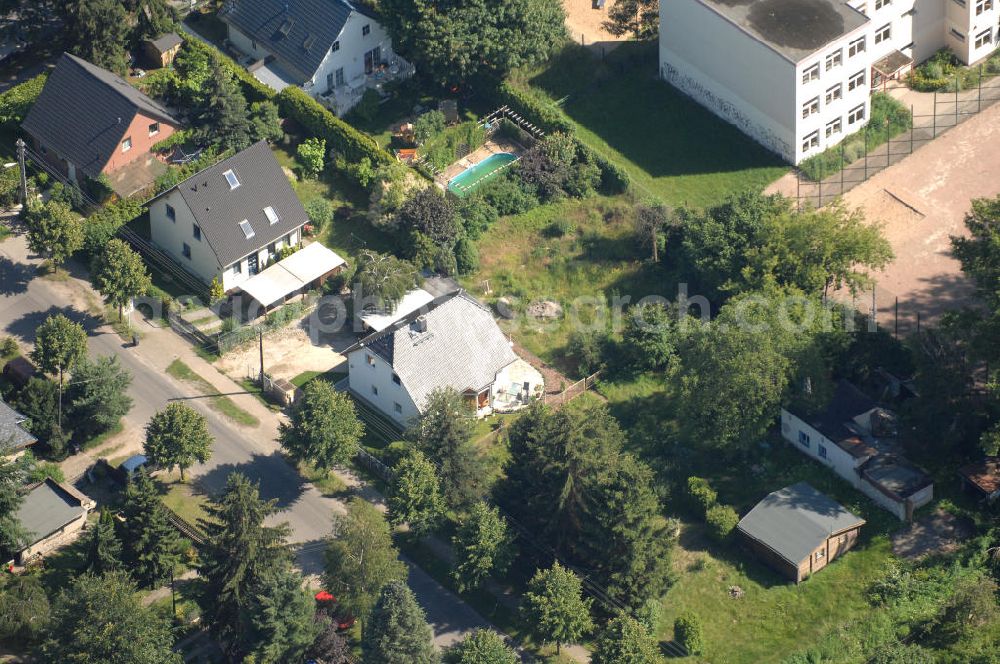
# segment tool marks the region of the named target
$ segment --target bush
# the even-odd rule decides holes
[[[377,113],[380,100],[379,93],[372,89],[368,89],[363,93],[362,97],[352,110],[352,113],[364,123],[370,123],[375,117]]]
[[[16,126],[20,124],[41,93],[47,79],[48,74],[39,74],[39,75],[13,87],[0,94],[0,126]]]
[[[707,514],[708,510],[716,505],[717,497],[717,492],[712,488],[707,480],[703,478],[692,476],[687,479],[687,492],[696,507],[700,508],[702,514]]]
[[[308,201],[304,207],[308,217],[317,230],[322,230],[326,225],[332,221],[334,213],[334,205],[328,200],[321,197],[317,197]]]
[[[686,612],[678,616],[674,624],[674,632],[675,640],[691,655],[698,655],[702,654],[704,647],[704,641],[702,624],[698,616],[690,612]]]
[[[218,60],[223,69],[227,70],[240,85],[248,103],[275,98],[276,94],[274,90],[257,79],[248,71],[218,49],[195,38],[185,39],[183,49],[202,51],[208,55],[210,60],[214,59]],[[302,91],[295,86],[289,86],[298,90]]]
[[[515,215],[523,213],[538,206],[539,201],[536,195],[522,184],[519,179],[511,174],[504,174],[489,182],[483,190],[483,199],[492,206],[500,216]]]
[[[4,357],[11,357],[19,353],[19,346],[16,340],[11,336],[6,336],[0,344],[0,354]]]
[[[473,195],[459,201],[458,212],[466,234],[471,240],[477,240],[498,218],[497,210],[484,198],[480,195]]]
[[[444,113],[438,110],[431,110],[419,116],[414,123],[414,137],[418,144],[422,144],[434,136],[444,131],[446,124],[446,119]]]
[[[579,375],[588,376],[600,369],[603,365],[603,354],[608,341],[607,334],[602,331],[588,328],[582,328],[573,331],[570,335],[567,346],[567,354],[575,361]]]
[[[478,270],[480,262],[478,249],[475,243],[467,238],[463,237],[457,243],[455,249],[455,255],[457,272],[463,275],[472,274]]]
[[[121,199],[100,209],[89,217],[84,225],[84,233],[83,249],[90,259],[100,256],[109,240],[115,237],[120,228],[143,213],[143,208],[140,202],[130,199]]]
[[[193,141],[194,130],[190,129],[182,129],[175,132],[166,138],[154,144],[150,149],[159,154],[168,154],[172,152],[175,147],[189,143]]]
[[[306,139],[296,147],[296,157],[302,169],[303,176],[307,178],[317,178],[322,171],[325,163],[326,145],[326,139],[311,137]]]
[[[739,521],[739,516],[733,508],[727,505],[714,505],[706,511],[705,518],[711,535],[720,542],[725,540],[735,528]]]

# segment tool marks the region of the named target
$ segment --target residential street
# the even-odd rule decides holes
[[[307,483],[281,458],[275,439],[280,416],[265,408],[257,399],[196,355],[189,345],[168,329],[156,328],[143,321],[136,324],[144,336],[137,349],[125,345],[118,335],[93,315],[100,311],[100,298],[81,277],[80,266],[69,266],[72,276],[64,280],[36,276],[39,259],[28,255],[25,238],[16,234],[0,244],[0,320],[1,333],[15,335],[25,347],[33,341],[35,329],[49,314],[61,312],[84,325],[88,332],[91,355],[116,354],[135,377],[129,392],[136,403],[124,422],[126,429],[103,447],[114,445],[117,456],[141,449],[142,428],[151,415],[172,400],[186,399],[208,418],[209,427],[216,440],[211,462],[191,468],[193,479],[210,492],[221,490],[229,473],[237,469],[260,483],[262,497],[276,499],[280,512],[274,520],[288,522],[292,530],[291,542],[303,546],[298,558],[304,574],[315,575],[322,570],[323,553],[322,540],[330,533],[333,510],[343,510],[342,501],[325,497],[312,485]],[[409,581],[433,627],[438,645],[451,644],[469,630],[488,625],[478,613],[411,563]],[[165,368],[177,357],[260,421],[260,427],[246,428],[233,424],[208,407],[204,397],[166,375]],[[67,476],[79,476],[94,460],[81,453],[66,464]],[[361,489],[365,498],[380,499],[372,491]]]

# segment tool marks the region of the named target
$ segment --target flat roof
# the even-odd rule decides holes
[[[868,19],[864,14],[845,3],[834,0],[701,0],[703,4],[735,24],[753,37],[793,62],[798,63],[831,42],[852,32],[866,23]]]
[[[343,258],[317,241],[299,250],[284,259],[274,263],[238,286],[243,291],[265,306],[269,306],[291,293],[307,287],[310,283],[346,263]]]
[[[384,330],[396,322],[430,303],[435,299],[433,294],[421,288],[417,288],[406,293],[400,300],[392,311],[387,313],[381,312],[363,313],[361,317],[362,322],[372,330],[378,332]]]
[[[44,539],[86,513],[87,509],[78,495],[74,495],[64,486],[50,479],[46,479],[26,494],[17,514],[17,519],[28,534],[28,539],[32,545]]]

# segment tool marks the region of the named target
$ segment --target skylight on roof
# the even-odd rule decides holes
[[[291,30],[295,20],[287,17],[280,27],[279,31],[283,36],[287,36]]]
[[[251,239],[255,234],[253,229],[248,220],[243,220],[238,224],[244,233],[246,239]]]
[[[274,207],[268,206],[264,208],[264,213],[266,217],[271,225],[275,224],[279,221],[279,217],[273,208]]]
[[[307,51],[309,50],[315,41],[315,36],[309,33],[306,37],[303,43],[303,48]]]
[[[228,170],[223,173],[229,185],[231,190],[236,188],[240,186],[240,183],[236,175],[233,170]]]

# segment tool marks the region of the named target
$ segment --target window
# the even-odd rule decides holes
[[[128,152],[132,147],[132,141],[130,137],[126,137],[121,144],[122,152]]]
[[[394,412],[398,414],[402,414],[402,407],[399,403],[395,402],[394,403]]]
[[[960,42],[965,43],[965,35],[953,28],[950,29],[950,34],[956,39]]]
[[[362,31],[362,35],[367,37],[370,33],[370,24],[367,24],[363,26]]]
[[[803,139],[802,147],[803,153],[819,146],[819,131],[814,131],[808,135]]]
[[[842,84],[838,84],[827,90],[825,97],[825,101],[827,105],[831,104],[834,101],[842,98]]]
[[[288,36],[294,24],[294,20],[290,18],[286,18],[282,24],[279,28],[279,32],[284,36]]]
[[[807,68],[803,71],[802,80],[803,84],[808,83],[814,80],[818,80],[820,75],[820,69],[818,63]]]
[[[825,550],[817,550],[815,554],[815,561],[819,561],[825,558]]]
[[[279,217],[273,208],[274,207],[268,206],[263,209],[265,215],[267,219],[271,225],[275,224],[279,221]]]
[[[865,120],[865,106],[862,104],[851,111],[848,115],[848,123],[853,124],[857,122]]]
[[[887,6],[891,4],[891,0],[875,0],[875,9],[878,10],[885,6]]]
[[[834,52],[828,55],[825,60],[825,69],[828,71],[842,64],[842,49],[839,49]]]
[[[848,49],[848,56],[852,57],[866,50],[865,37],[860,38],[851,42],[850,43]]]
[[[401,381],[398,375],[394,373],[393,373],[392,377],[392,381],[397,385],[401,385]]]
[[[193,236],[196,241],[201,241],[201,230],[199,225],[195,223],[193,226]]]
[[[377,396],[379,394],[378,387],[374,385],[371,386],[372,394]]]
[[[826,447],[822,444],[818,444],[818,456],[821,458],[827,458],[827,451]]]
[[[341,67],[335,70],[335,76],[336,86],[341,86],[345,85],[345,74],[344,69],[345,68]]]
[[[801,445],[808,448],[810,445],[810,436],[803,431],[799,431],[798,436],[798,440]]]
[[[370,354],[366,354],[366,360],[369,365],[373,367],[374,367],[375,363],[375,361],[374,357]]]
[[[966,5],[966,0],[953,0],[957,5],[963,8],[964,8],[968,5]]]
[[[852,91],[856,89],[865,85],[866,77],[865,71],[863,70],[851,76],[848,82],[848,90]]]
[[[149,136],[153,136],[159,133],[160,129],[160,125],[158,121],[148,126],[148,132]]]
[[[975,37],[975,48],[980,48],[985,45],[992,43],[992,38],[991,29],[987,29]]]
[[[251,239],[255,235],[254,231],[252,227],[247,220],[242,220],[239,224],[240,228],[244,233],[246,239]]]
[[[878,29],[875,34],[874,39],[874,43],[878,44],[889,39],[891,36],[891,24],[886,24],[886,25]]]
[[[182,254],[186,259],[191,259],[191,250],[190,246],[186,243],[182,243]]]
[[[233,170],[228,170],[224,172],[224,176],[229,184],[231,190],[236,188],[240,186],[240,183],[236,175]]]
[[[826,124],[825,133],[826,137],[830,137],[837,134],[841,133],[842,129],[842,121],[839,117],[834,120]]]
[[[340,45],[339,40],[336,41],[332,43],[331,50],[332,52],[336,52],[340,50]]]
[[[173,222],[177,221],[176,220],[176,211],[174,207],[169,204],[166,204],[165,213],[166,211],[166,217]]]
[[[993,8],[993,0],[978,0],[976,3],[976,14],[977,16]]]
[[[315,41],[315,36],[311,34],[308,34],[305,39],[303,43],[303,49],[307,51],[311,48]]]
[[[241,261],[234,263],[232,266],[232,270],[233,274],[241,274],[242,272],[242,261]]]
[[[819,112],[819,98],[817,97],[805,103],[802,108],[802,117],[805,118],[809,117],[812,114]]]

